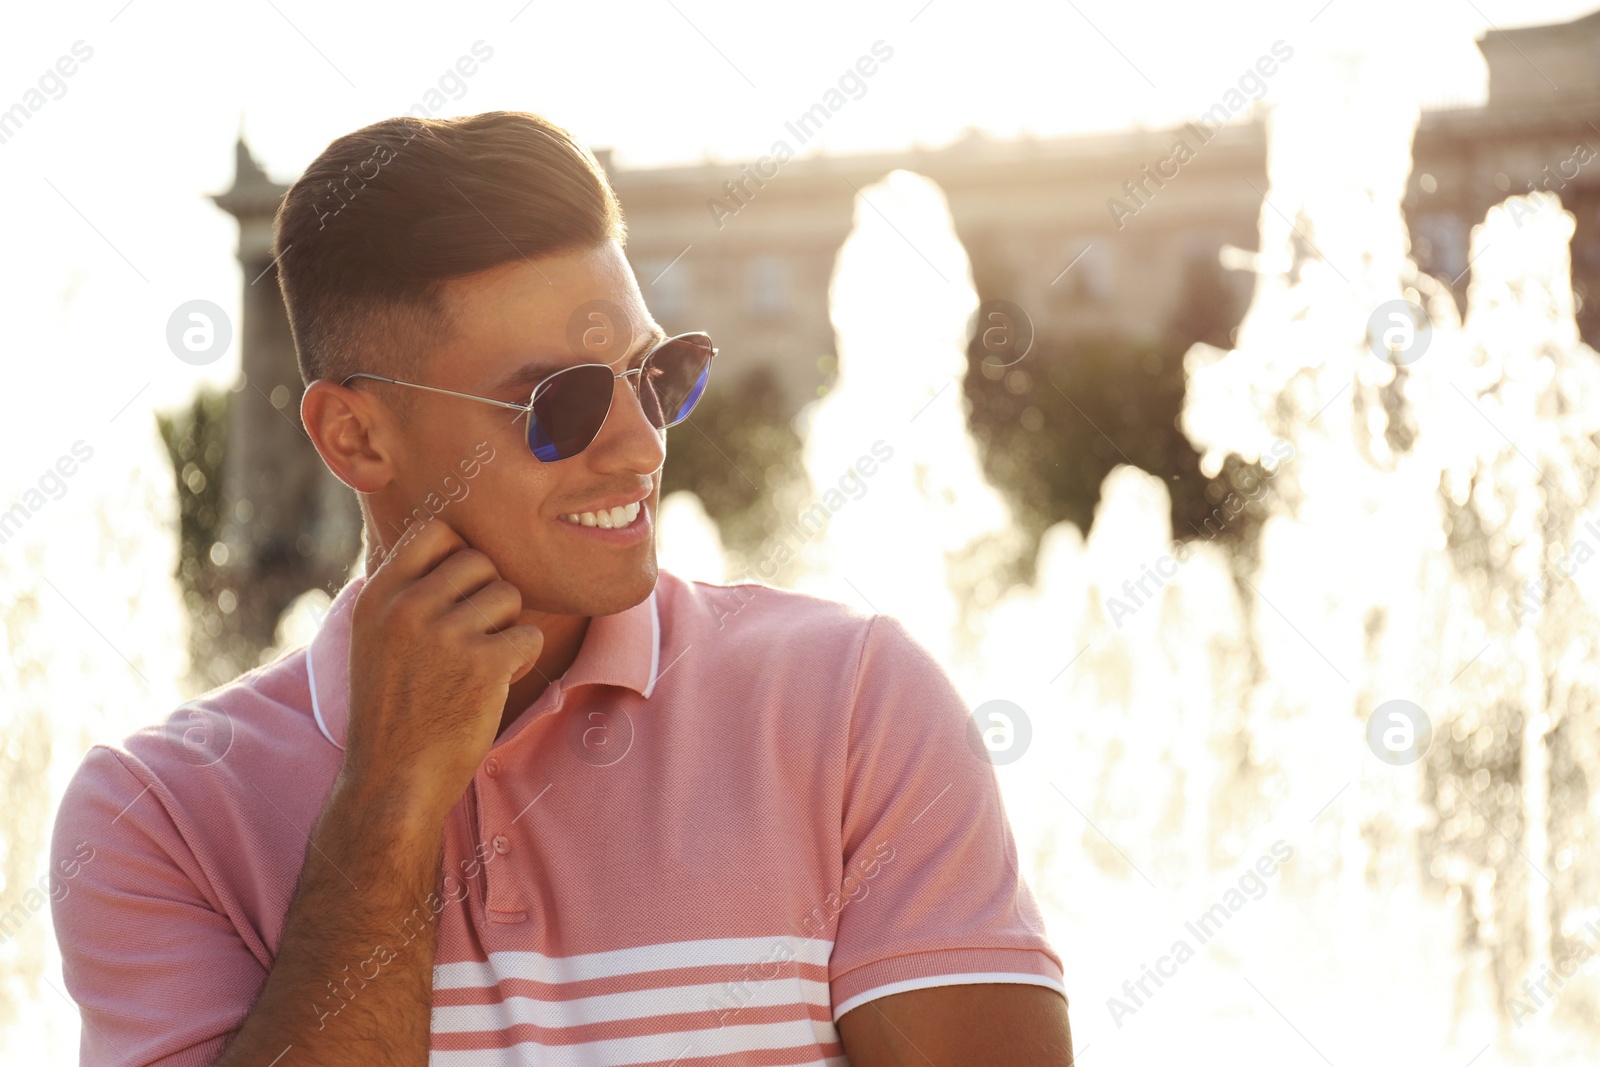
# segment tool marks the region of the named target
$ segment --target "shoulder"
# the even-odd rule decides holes
[[[664,625],[669,617],[680,634],[719,639],[733,645],[763,645],[775,652],[803,647],[860,648],[879,617],[849,604],[806,593],[788,590],[750,581],[720,583],[683,579],[663,571],[658,586]]]
[[[61,817],[68,822],[91,814],[150,831],[174,832],[192,846],[209,839],[226,842],[256,822],[255,809],[298,808],[291,794],[307,795],[325,778],[329,786],[339,764],[339,752],[320,737],[309,711],[304,646],[297,646],[258,668],[177,705],[162,717],[121,738],[99,741],[87,750],[62,796]]]
[[[190,778],[205,777],[236,781],[235,776],[253,771],[282,775],[284,767],[272,765],[282,760],[301,767],[322,748],[337,751],[321,739],[311,713],[305,644],[288,649],[269,662],[179,704],[164,717],[124,738],[116,747],[164,777],[169,773]]]
[[[815,669],[819,662],[830,662],[844,669],[839,673],[859,680],[868,675],[942,674],[942,668],[899,619],[819,596],[748,581],[719,583],[684,579],[663,570],[658,586],[664,643],[670,631],[672,644],[681,647],[692,641],[715,642],[727,655],[760,656],[764,666],[777,667],[789,660]]]

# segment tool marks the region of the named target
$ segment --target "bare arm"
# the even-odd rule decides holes
[[[352,614],[350,704],[344,763],[313,831],[272,969],[251,1011],[216,1064],[221,1067],[310,1067],[381,1064],[385,1067],[426,1067],[429,1055],[432,984],[445,818],[464,792],[496,735],[510,685],[531,670],[544,641],[537,627],[518,623],[521,594],[441,519],[412,528],[361,588]]]
[[[982,983],[923,988],[878,998],[850,1010],[840,1018],[838,1026],[843,1046],[853,1067],[972,1067],[1003,1064],[1009,1067],[1072,1067],[1074,1060],[1066,1000],[1056,991],[1032,984]]]
[[[217,1063],[218,1067],[265,1067],[287,1052],[282,1062],[307,1067],[362,1064],[425,1065],[429,1055],[432,966],[436,947],[434,913],[426,901],[435,888],[442,860],[443,822],[413,820],[378,796],[364,795],[358,785],[341,779],[332,791],[316,826],[271,972],[253,1009]]]

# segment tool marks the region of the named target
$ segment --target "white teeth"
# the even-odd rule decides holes
[[[574,524],[611,529],[627,527],[637,518],[642,502],[635,502],[628,505],[615,507],[597,512],[589,512],[566,514],[559,517]]]

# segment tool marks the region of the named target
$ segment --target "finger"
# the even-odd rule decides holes
[[[450,555],[466,545],[464,539],[442,519],[433,518],[408,527],[368,579],[368,583],[403,585],[419,580]]]
[[[531,624],[520,624],[507,627],[491,637],[498,639],[497,646],[504,657],[502,661],[509,674],[507,679],[513,684],[536,669],[536,662],[542,651],[545,639],[542,630]]]
[[[476,633],[485,634],[494,633],[514,624],[521,610],[522,598],[520,591],[512,583],[496,577],[447,612],[446,618],[450,623]]]
[[[416,584],[418,588],[442,613],[465,601],[481,589],[502,579],[499,572],[491,560],[483,552],[463,547],[454,551]]]

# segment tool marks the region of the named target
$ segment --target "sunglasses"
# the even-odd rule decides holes
[[[347,376],[342,386],[357,378],[367,378],[479,401],[527,414],[526,442],[532,455],[545,463],[576,457],[595,440],[611,410],[615,379],[636,376],[633,389],[649,422],[661,431],[687,419],[708,385],[711,360],[717,351],[706,332],[690,332],[670,337],[649,352],[639,366],[616,374],[608,364],[590,363],[564,368],[539,381],[525,405],[359,372]]]

